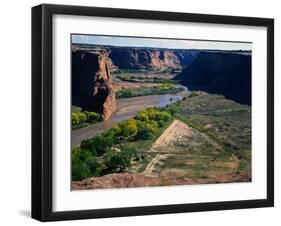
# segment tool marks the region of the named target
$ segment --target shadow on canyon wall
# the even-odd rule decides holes
[[[200,52],[196,59],[187,67],[179,74],[174,79],[180,80],[182,84],[186,86],[191,90],[201,90],[210,93],[220,94],[239,103],[244,104],[251,105],[251,56],[249,53],[245,54],[241,53],[219,52]]]

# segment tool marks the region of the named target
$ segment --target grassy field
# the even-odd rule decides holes
[[[182,138],[167,145],[163,148],[162,152],[169,153],[169,156],[159,161],[155,168],[154,173],[159,176],[174,175],[181,177],[186,177],[196,179],[223,179],[230,175],[241,175],[245,181],[251,180],[251,108],[248,106],[241,105],[217,95],[212,95],[204,94],[188,98],[180,103],[174,110],[174,117],[186,123],[192,130],[190,136]]]

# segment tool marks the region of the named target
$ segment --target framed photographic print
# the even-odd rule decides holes
[[[274,63],[274,19],[151,11],[42,4],[32,8],[32,217],[41,221],[46,221],[172,213],[262,207],[274,206],[274,105],[273,75]]]

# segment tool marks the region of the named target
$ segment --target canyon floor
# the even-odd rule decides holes
[[[226,99],[222,96],[203,93],[201,95],[190,98],[186,98],[181,102],[175,118],[151,144],[140,144],[141,147],[140,151],[144,159],[137,161],[132,161],[130,166],[125,172],[108,174],[101,177],[94,177],[79,181],[72,182],[72,190],[136,187],[199,184],[219,183],[246,182],[251,181],[251,108]],[[137,102],[133,100],[132,104]]]
[[[173,103],[187,96],[191,93],[185,86],[178,84],[177,86],[182,88],[184,91],[174,94],[153,95],[147,96],[142,96],[129,98],[117,99],[117,109],[108,120],[96,123],[88,126],[84,128],[73,130],[71,136],[71,147],[79,146],[82,140],[93,137],[109,129],[118,123],[124,120],[134,117],[138,112],[150,107],[163,107]],[[115,76],[113,77],[115,90],[119,90],[123,88],[132,88],[149,87],[159,85],[155,83],[146,83],[130,82],[122,81]],[[76,109],[75,107],[72,108]]]

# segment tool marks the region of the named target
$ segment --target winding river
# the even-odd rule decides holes
[[[185,90],[176,94],[153,95],[147,96],[142,96],[130,98],[117,99],[117,109],[114,113],[109,120],[96,123],[88,126],[84,128],[73,130],[71,134],[72,146],[73,147],[80,145],[81,141],[85,139],[93,137],[111,128],[118,123],[124,120],[134,117],[138,112],[150,107],[164,107],[182,99],[185,96],[189,95],[190,91],[185,87],[181,85],[177,85],[177,87],[181,87]]]

